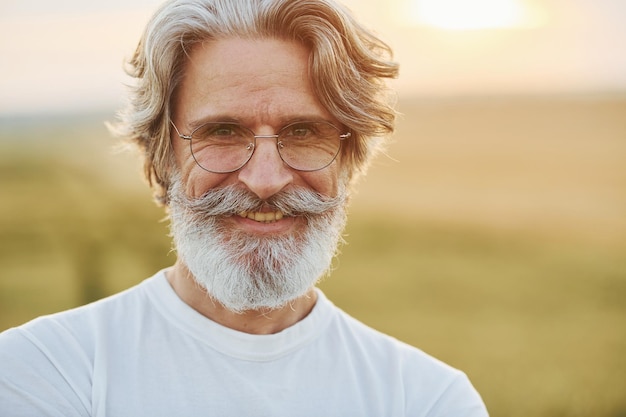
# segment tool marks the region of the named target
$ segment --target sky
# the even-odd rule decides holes
[[[626,93],[626,55],[623,44],[626,40],[626,1],[620,0],[345,0],[344,2],[365,25],[371,28],[395,49],[395,58],[401,65],[400,78],[392,84],[401,96],[442,97],[511,94]],[[123,104],[126,83],[131,82],[123,72],[124,61],[132,54],[145,24],[162,0],[57,0],[0,0],[0,116],[118,109]]]

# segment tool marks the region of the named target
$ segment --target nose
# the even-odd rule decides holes
[[[260,199],[265,200],[280,191],[288,185],[293,182],[293,174],[291,169],[284,163],[279,154],[276,145],[276,138],[272,137],[257,137],[255,149],[251,158],[243,168],[239,171],[238,178],[249,190],[257,195]]]

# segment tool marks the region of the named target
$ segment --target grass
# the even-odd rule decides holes
[[[346,239],[331,276],[320,284],[334,303],[361,320],[466,371],[483,396],[493,416],[556,417],[567,416],[626,417],[626,215],[626,125],[623,120],[626,100],[546,100],[517,102],[400,102],[405,115],[389,158],[379,159],[354,199]],[[174,261],[162,211],[151,204],[149,192],[139,180],[139,168],[130,155],[111,155],[109,138],[100,123],[87,119],[82,124],[75,120],[30,125],[8,122],[0,126],[0,330],[17,325],[36,316],[76,306],[129,287]]]

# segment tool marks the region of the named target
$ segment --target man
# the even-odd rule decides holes
[[[414,349],[361,324],[333,306],[314,285],[328,270],[344,228],[349,191],[378,147],[378,139],[392,132],[394,113],[385,100],[384,79],[396,76],[397,65],[389,61],[389,47],[358,25],[342,7],[329,0],[176,0],[165,3],[148,25],[130,67],[136,80],[132,100],[117,129],[144,151],[147,176],[158,198],[168,209],[178,260],[175,265],[125,292],[81,308],[42,318],[4,333],[0,338],[0,416],[486,416],[484,405],[465,375]]]

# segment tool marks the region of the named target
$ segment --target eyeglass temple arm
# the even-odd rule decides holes
[[[171,119],[170,118],[170,123],[176,132],[177,135],[182,139],[187,140],[191,140],[192,138],[192,136],[191,135],[187,135],[181,134]]]
[[[187,135],[181,134],[171,119],[170,118],[170,123],[180,138],[186,140],[191,140],[192,136],[191,135]],[[278,138],[278,135],[254,135],[254,138]],[[344,140],[351,137],[352,136],[351,132],[347,132],[349,133],[342,134],[338,137],[342,140]]]

